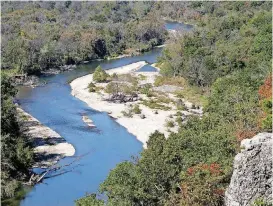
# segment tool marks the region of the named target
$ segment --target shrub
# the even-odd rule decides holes
[[[125,117],[132,118],[133,116],[132,110],[131,109],[127,111],[123,111],[121,112]]]
[[[95,71],[93,75],[93,80],[97,82],[106,82],[106,81],[109,76],[102,68],[101,66],[98,66]]]
[[[156,100],[152,99],[150,100],[143,100],[142,104],[152,109],[157,109],[164,110],[166,111],[171,109],[171,107],[163,105],[157,102]]]
[[[104,205],[104,201],[102,200],[96,199],[96,195],[94,194],[89,194],[91,195],[86,195],[86,196],[75,201],[76,205],[77,206],[86,206],[90,205],[95,206],[102,206]]]
[[[184,78],[182,77],[171,77],[161,76],[157,76],[154,83],[155,86],[168,85],[180,86],[181,87],[185,85],[185,83],[186,83]]]
[[[176,116],[182,116],[182,113],[179,111],[177,111]]]
[[[166,123],[166,127],[170,127],[171,128],[175,126],[174,122],[171,120],[167,120]]]
[[[141,93],[147,95],[147,97],[151,97],[152,95],[152,90],[151,92],[152,85],[150,84],[144,84],[140,90]]]
[[[177,116],[175,120],[179,125],[182,124],[183,120],[182,122],[182,117],[181,116]]]
[[[271,203],[269,203],[264,200],[262,199],[264,198],[259,198],[255,200],[254,203],[250,206],[272,206],[273,204]]]
[[[91,81],[88,85],[88,88],[89,92],[95,92],[96,91],[96,87],[94,83],[92,82]]]
[[[171,102],[170,98],[167,97],[162,95],[159,95],[157,98],[158,101],[163,103],[168,104]]]
[[[106,93],[111,94],[115,94],[119,92],[120,91],[119,84],[117,83],[111,82],[108,84],[107,85],[104,90]]]
[[[223,205],[223,197],[225,189],[219,182],[223,181],[226,177],[220,165],[216,163],[210,164],[199,164],[195,166],[189,167],[186,172],[183,171],[180,176],[182,181],[180,185],[181,189],[181,205]]]
[[[136,104],[132,110],[135,114],[141,114],[141,110],[138,104]]]
[[[187,110],[187,107],[185,105],[181,105],[176,107],[178,108],[176,109],[183,111]]]

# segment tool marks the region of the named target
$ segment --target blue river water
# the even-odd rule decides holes
[[[132,156],[138,156],[142,150],[142,143],[139,141],[123,127],[118,124],[105,113],[94,110],[85,103],[76,98],[71,95],[71,89],[68,81],[87,74],[92,73],[97,66],[101,65],[103,69],[108,69],[127,65],[139,61],[145,61],[151,64],[156,62],[157,57],[161,54],[162,48],[156,48],[151,51],[138,56],[112,60],[95,61],[88,64],[79,65],[75,70],[65,72],[60,74],[42,78],[41,80],[48,82],[44,86],[40,86],[35,88],[24,87],[20,88],[17,99],[22,108],[36,118],[43,124],[51,128],[64,137],[66,141],[74,146],[76,151],[75,156],[85,155],[76,163],[80,165],[71,172],[58,176],[44,180],[42,184],[36,185],[21,202],[20,206],[67,206],[74,205],[74,201],[88,193],[94,193],[98,191],[99,186],[107,176],[111,170],[119,163],[126,160],[131,160]],[[82,120],[83,113],[95,122],[96,128],[92,129],[88,127]],[[60,164],[64,164],[72,161],[76,157],[68,157],[60,160]],[[171,23],[167,23],[165,28],[169,29],[174,27]]]

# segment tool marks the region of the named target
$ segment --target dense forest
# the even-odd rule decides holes
[[[30,173],[29,169],[33,162],[33,153],[30,142],[28,138],[22,134],[20,127],[20,123],[18,120],[18,116],[16,111],[16,107],[13,102],[13,99],[17,92],[16,88],[12,84],[11,77],[1,73],[1,200],[5,200],[7,198],[13,197],[16,193],[21,187],[21,183],[25,181],[29,178]]]
[[[163,54],[158,60],[157,66],[161,68],[162,82],[169,82],[174,78],[183,78],[190,88],[197,88],[196,98],[202,97],[204,112],[202,119],[193,117],[185,124],[181,126],[177,133],[172,133],[167,140],[164,135],[158,132],[151,134],[147,147],[134,161],[120,163],[110,173],[106,180],[101,184],[99,192],[107,196],[107,203],[96,198],[96,194],[91,194],[76,201],[77,206],[124,205],[166,205],[192,205],[196,206],[215,205],[223,205],[225,189],[229,183],[232,172],[232,165],[234,157],[239,150],[239,144],[242,139],[249,138],[262,131],[272,131],[272,79],[271,75],[272,55],[272,2],[80,2],[64,1],[62,2],[1,2],[2,23],[1,28],[1,48],[2,60],[1,69],[17,73],[38,74],[42,71],[68,64],[77,64],[83,61],[100,58],[115,57],[122,54],[136,55],[166,42]],[[33,154],[28,138],[22,135],[13,99],[17,90],[12,84],[11,77],[1,72],[1,173],[2,199],[13,197],[20,186],[30,175],[29,169],[33,161]],[[163,24],[166,19],[188,22],[196,25],[192,32],[169,36]]]
[[[2,68],[7,69],[15,69],[20,72],[31,74],[36,74],[49,68],[56,67],[67,64],[76,64],[82,61],[90,60],[98,58],[115,57],[121,54],[138,54],[164,42],[167,36],[167,32],[164,26],[164,21],[160,18],[159,13],[152,11],[153,2],[80,2],[65,1],[61,2],[2,2],[2,45],[1,49],[2,53]]]
[[[162,56],[159,60],[158,65],[164,78],[168,79],[180,77],[185,79],[191,87],[198,87],[207,100],[204,109],[205,113],[202,119],[194,117],[181,127],[178,133],[172,133],[167,140],[164,135],[158,132],[152,133],[146,147],[139,158],[133,161],[120,163],[116,168],[111,171],[107,179],[100,185],[100,192],[106,194],[108,199],[107,205],[197,205],[223,205],[225,190],[229,183],[232,172],[232,165],[234,157],[239,150],[239,144],[242,139],[249,138],[261,131],[271,131],[272,119],[271,109],[272,105],[272,79],[271,75],[272,53],[272,23],[271,2],[192,2],[187,6],[196,11],[192,18],[187,16],[188,20],[198,25],[193,32],[182,35],[178,34],[169,40],[168,45],[164,50]],[[101,200],[97,200],[96,195],[92,194],[75,202],[80,206],[106,204]],[[183,20],[183,2],[181,3],[182,13],[180,17],[177,2],[173,13],[165,11],[165,18]]]

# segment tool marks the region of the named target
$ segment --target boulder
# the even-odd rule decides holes
[[[272,137],[272,133],[261,133],[250,139],[246,139],[241,142],[241,152],[235,156],[233,172],[230,184],[225,194],[225,206],[250,206],[258,199],[262,200],[268,203],[272,203]]]
[[[143,119],[147,118],[146,117],[144,114],[140,114],[140,118]]]

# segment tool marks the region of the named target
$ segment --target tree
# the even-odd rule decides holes
[[[93,80],[97,82],[105,82],[109,76],[102,68],[103,67],[99,66],[95,69],[95,72],[93,74]]]
[[[14,196],[16,191],[20,188],[20,182],[28,177],[30,173],[29,167],[30,169],[33,159],[33,152],[30,144],[26,137],[22,135],[19,129],[19,125],[17,119],[17,114],[15,105],[13,103],[13,98],[16,94],[16,90],[12,83],[12,79],[3,73],[1,76],[1,136],[1,184],[2,190],[1,195],[2,199]]]

